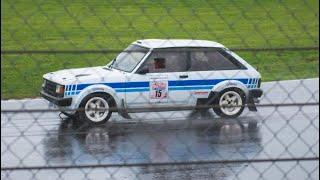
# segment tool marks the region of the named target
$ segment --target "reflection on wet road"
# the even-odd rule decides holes
[[[91,126],[81,125],[75,121],[62,121],[57,132],[49,133],[44,139],[43,147],[44,146],[46,161],[53,163],[75,163],[80,164],[97,163],[110,163],[119,164],[124,162],[129,163],[161,162],[176,161],[217,160],[229,159],[250,158],[255,155],[262,149],[260,143],[261,140],[257,122],[253,120],[249,124],[244,124],[240,121],[222,121],[212,122],[212,120],[203,120],[200,122],[194,122],[191,124],[187,121],[182,121],[163,123],[164,122],[154,123],[139,122],[133,123],[111,123],[101,126]]]
[[[209,119],[198,122],[179,121],[166,123],[160,122],[147,123],[145,122],[121,123],[111,123],[101,126],[86,126],[80,124],[75,121],[62,121],[57,132],[53,132],[46,136],[43,144],[45,153],[46,161],[56,164],[90,164],[103,163],[110,164],[154,162],[188,161],[207,160],[237,159],[250,158],[256,155],[262,148],[260,143],[261,139],[257,122],[253,120],[248,124],[241,123],[241,121],[213,121]],[[231,170],[235,171],[243,165],[237,164],[227,168],[223,165],[173,166],[149,167],[138,167],[134,168],[137,173],[143,177],[149,176],[154,177],[156,176],[170,178],[178,176],[185,179],[186,171],[194,174],[188,176],[195,178],[200,174],[205,175],[206,178],[213,177],[223,174],[226,176]]]

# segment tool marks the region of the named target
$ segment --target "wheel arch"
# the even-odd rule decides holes
[[[83,99],[87,97],[89,95],[96,93],[109,95],[112,99],[112,105],[114,105],[114,107],[118,108],[118,107],[121,103],[120,104],[120,99],[117,95],[116,91],[112,88],[108,86],[100,84],[96,84],[98,85],[93,85],[89,86],[84,89],[79,93],[74,101],[73,107],[74,109],[79,108],[80,105]]]
[[[217,98],[219,96],[220,92],[221,92],[227,89],[233,89],[233,88],[241,90],[244,93],[245,97],[245,101],[247,101],[247,96],[248,98],[249,91],[245,84],[237,80],[228,80],[221,82],[214,86],[209,94],[208,98],[207,99],[206,104],[212,104],[216,97]]]
[[[248,97],[249,91],[246,85],[241,82],[242,81],[234,80],[225,80],[227,81],[223,81],[219,83],[212,88],[211,93],[218,93],[224,91],[226,89],[230,89],[234,88],[239,89],[243,92],[244,92],[245,96]]]

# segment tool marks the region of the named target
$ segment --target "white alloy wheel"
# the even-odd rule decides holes
[[[220,109],[225,115],[229,116],[233,116],[240,112],[242,108],[243,104],[243,102],[241,97],[238,92],[232,91],[226,91],[226,92],[222,94],[219,101],[219,105]]]
[[[104,98],[100,97],[92,97],[86,102],[85,107],[85,114],[88,119],[94,122],[100,122],[105,120],[109,113],[109,107],[108,103]]]

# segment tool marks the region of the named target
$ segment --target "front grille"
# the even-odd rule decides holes
[[[53,96],[56,97],[63,97],[63,94],[60,94],[56,93],[56,89],[57,83],[50,81],[45,79],[46,83],[45,81],[45,86],[43,88],[44,92],[48,93],[48,94]]]

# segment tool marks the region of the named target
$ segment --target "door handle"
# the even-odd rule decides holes
[[[184,78],[188,78],[188,75],[180,75],[179,78],[184,79]]]

